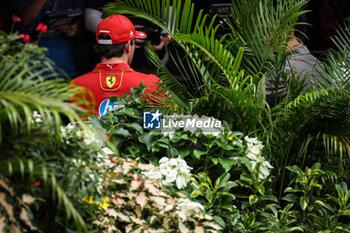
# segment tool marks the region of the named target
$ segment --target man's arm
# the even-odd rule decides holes
[[[34,21],[38,16],[40,12],[46,1],[47,0],[34,0],[29,3],[25,4],[22,4],[19,8],[20,16],[24,25],[29,25],[34,22]]]

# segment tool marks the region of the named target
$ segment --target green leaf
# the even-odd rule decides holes
[[[251,162],[247,157],[240,156],[236,158],[240,159],[239,160],[243,162],[248,169],[250,169],[252,167],[252,163]]]
[[[198,159],[200,159],[201,156],[208,153],[206,152],[208,151],[204,151],[196,150],[196,148],[193,152],[194,156]]]
[[[293,166],[288,166],[287,169],[292,172],[298,174],[296,175],[300,175],[300,169],[295,165]]]
[[[350,216],[350,210],[343,210],[341,213],[341,214],[346,216]]]
[[[255,195],[250,195],[249,198],[249,203],[250,205],[254,205],[256,203],[258,203],[256,202],[260,199]]]
[[[226,225],[224,220],[220,217],[219,216],[215,216],[213,217],[216,223],[218,224],[224,229]]]
[[[159,144],[158,142],[158,146],[164,148],[168,149],[170,146],[168,144],[160,142]]]
[[[285,193],[292,193],[290,192],[294,193],[298,192],[302,192],[302,190],[291,188],[293,187],[288,187],[285,189]]]
[[[130,116],[130,117],[139,119],[142,118],[139,114],[137,110],[128,108],[124,108],[117,111],[114,111],[113,114],[119,116],[123,116],[125,115]]]
[[[124,137],[129,137],[130,135],[129,131],[123,128],[115,128],[112,132],[112,134],[120,135]]]
[[[265,188],[262,184],[258,186],[258,190],[261,195],[264,195],[265,191]]]
[[[172,147],[173,148],[168,148],[166,151],[167,156],[171,158],[174,158],[178,156],[179,154],[177,149]]]
[[[288,202],[297,203],[297,199],[296,195],[292,194],[288,194],[286,195],[281,199],[287,201]]]
[[[321,168],[321,164],[320,163],[316,163],[312,166],[312,170],[317,170],[315,169],[319,170]]]
[[[124,125],[135,130],[139,133],[141,134],[143,133],[143,129],[139,124],[135,123],[123,123],[123,125]]]
[[[317,204],[329,210],[334,213],[335,213],[335,210],[329,205],[323,201],[319,200],[318,200],[314,202],[316,203],[314,204]]]
[[[342,198],[340,199],[344,198],[345,194],[343,189],[342,188],[339,184],[336,184],[335,187],[337,191],[339,198]]]
[[[225,172],[229,171],[235,162],[235,160],[229,159],[225,159],[219,158],[219,162],[225,170]]]
[[[199,196],[204,196],[202,192],[197,190],[195,190],[191,193],[191,197],[194,198],[195,198]]]
[[[308,197],[304,196],[300,198],[300,206],[303,211],[305,211],[308,205],[309,199]]]
[[[216,165],[217,165],[219,161],[218,162],[218,158],[210,158],[212,162]]]
[[[177,149],[178,151],[179,156],[182,158],[184,158],[190,154],[190,148],[187,147],[189,146],[184,146],[186,147],[179,148]]]
[[[276,197],[272,195],[264,195],[260,197],[262,200],[266,200],[271,201],[278,203],[278,201],[277,197]]]

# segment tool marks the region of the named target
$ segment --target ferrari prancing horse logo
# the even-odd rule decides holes
[[[106,77],[106,82],[109,88],[111,88],[115,85],[116,81],[116,76],[114,75],[109,75],[107,76]]]

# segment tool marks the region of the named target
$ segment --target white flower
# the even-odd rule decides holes
[[[259,178],[261,179],[265,179],[269,176],[270,172],[270,170],[268,170],[273,168],[269,162],[268,161],[264,161],[260,163],[259,170]]]
[[[42,123],[42,119],[41,116],[38,111],[33,111],[32,117],[31,121],[34,122],[38,123]]]
[[[165,136],[168,136],[170,140],[171,139],[174,137],[175,131],[171,132],[163,132],[162,130],[162,134]]]
[[[252,159],[251,164],[252,164],[251,171],[255,171],[254,170],[257,164],[257,162],[253,160]]]
[[[69,123],[66,127],[68,131],[70,131],[74,129],[75,127],[75,125],[71,123]]]
[[[218,137],[221,132],[222,131],[217,131],[213,132],[203,132],[204,135],[211,135],[217,137]]]
[[[168,172],[168,168],[166,164],[161,164],[159,167],[160,173],[165,176],[167,176]]]
[[[188,182],[190,181],[189,177],[185,176],[181,176],[179,175],[176,180],[176,184],[177,188],[181,190],[182,189],[186,187]]]
[[[171,170],[165,178],[167,183],[171,183],[176,181],[177,175],[178,175],[176,170]]]
[[[168,159],[170,158],[164,157],[163,157],[159,160],[159,164],[165,163],[170,160]]]
[[[161,179],[162,175],[159,170],[159,168],[154,168],[148,171],[143,171],[142,174],[148,178],[151,179]]]
[[[257,138],[250,138],[247,136],[244,138],[247,142],[247,148],[246,155],[251,161],[251,165],[252,163],[250,170],[252,172],[257,172],[259,180],[263,180],[267,178],[268,177],[270,173],[270,169],[272,169],[273,168],[269,162],[265,160],[265,158],[261,156],[261,151],[264,147],[261,141],[257,140]],[[257,171],[256,168],[259,163],[259,168]]]
[[[256,137],[254,138],[250,138],[247,136],[244,137],[244,138],[248,143],[257,144],[261,143],[262,142],[258,141]]]
[[[190,201],[191,200],[181,199],[177,205],[177,207],[176,208],[182,212],[188,217],[190,217],[196,214],[198,214],[204,211],[204,207],[199,203]]]
[[[251,160],[257,160],[258,159],[257,155],[249,152],[245,155]]]
[[[168,167],[169,165],[172,166],[173,166],[173,167],[178,165],[178,163],[177,159],[173,158],[171,158],[168,163]]]
[[[101,149],[103,150],[102,151],[107,155],[109,155],[114,154],[112,150],[110,148],[106,147],[105,147]]]
[[[248,147],[249,152],[255,154],[256,155],[260,155],[261,151],[261,149],[257,146],[253,146],[249,148]]]
[[[175,184],[178,189],[182,189],[185,188],[190,180],[191,174],[190,172],[192,168],[188,166],[186,162],[183,159],[179,158],[172,158],[170,159],[166,157],[164,157],[160,159],[159,163],[159,167],[156,167],[150,171],[143,173],[147,176],[155,176],[159,177],[164,185],[171,185]]]
[[[96,134],[91,130],[85,130],[84,133],[84,141],[87,145],[91,145],[90,144],[97,141]]]

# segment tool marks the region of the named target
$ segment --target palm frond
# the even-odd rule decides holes
[[[341,158],[345,155],[349,155],[350,121],[350,110],[349,91],[343,90],[325,89],[318,91],[310,92],[300,95],[292,101],[288,102],[284,101],[274,108],[275,113],[273,117],[272,131],[277,130],[275,133],[287,139],[293,136],[293,140],[298,140],[301,144],[296,147],[295,155],[295,159],[302,163],[299,165],[304,165],[306,153],[316,156],[320,154],[324,154],[328,155],[329,161],[335,162],[340,164],[347,162]],[[323,143],[324,152],[320,147]]]
[[[202,86],[196,81],[200,80],[198,72],[196,68],[192,63],[187,60],[190,58],[181,56],[178,51],[175,50],[174,56],[170,51],[170,55],[177,69],[181,76],[182,77],[175,77],[169,70],[161,61],[158,56],[154,51],[151,45],[149,43],[147,46],[147,57],[158,70],[158,75],[162,81],[162,87],[164,91],[169,91],[174,93],[178,93],[183,101],[188,101],[188,99],[193,99],[197,94],[193,93],[193,89],[190,87],[198,87]],[[201,89],[197,90],[194,90],[200,92],[199,95],[202,95]],[[182,60],[186,61],[186,67]]]
[[[0,161],[0,166],[3,174],[7,173],[9,178],[10,178],[16,174],[21,174],[21,180],[29,179],[33,185],[34,181],[34,177],[40,177],[43,181],[45,187],[48,187],[52,195],[52,200],[57,201],[57,207],[63,207],[65,213],[68,220],[72,218],[76,224],[79,231],[88,232],[87,227],[83,219],[79,213],[75,208],[63,189],[58,183],[55,174],[51,173],[43,164],[40,165],[35,163],[31,160],[19,159],[11,160],[9,159],[4,161]]]
[[[215,35],[217,28],[216,28],[211,31],[205,31],[198,29],[198,32],[193,33],[190,35],[185,35],[181,34],[177,35],[176,40],[181,41],[194,46],[188,48],[193,48],[193,51],[187,50],[189,56],[193,56],[193,60],[197,61],[198,69],[202,71],[201,73],[208,74],[208,75],[203,76],[205,84],[210,82],[217,83],[222,78],[226,79],[229,83],[232,90],[236,90],[240,81],[242,80],[244,74],[244,70],[240,70],[240,65],[243,55],[244,49],[240,48],[235,58],[231,53],[225,46],[222,42],[224,38],[222,38],[219,40],[215,39]],[[201,58],[208,56],[208,62]],[[211,63],[215,65],[212,70],[207,67],[211,67]]]
[[[338,52],[331,51],[323,65],[322,69],[318,72],[320,77],[319,79],[314,78],[313,81],[320,88],[350,89],[350,68],[349,70],[350,62],[350,22],[346,22],[344,27],[338,30],[336,35],[332,39],[337,48]]]
[[[145,19],[155,24],[166,31],[170,36],[174,36],[178,32],[186,34],[192,31],[192,24],[194,13],[194,4],[191,3],[191,0],[185,0],[182,6],[183,0],[162,0],[161,2],[158,0],[142,0],[138,1],[132,0],[116,0],[116,1],[106,4],[104,11],[106,15],[117,14],[128,14]],[[202,23],[202,12],[197,17],[196,25]]]
[[[285,102],[279,104],[276,108],[276,109],[279,108],[279,109],[284,108],[286,112],[290,110],[292,112],[296,111],[296,109],[301,108],[305,108],[306,105],[312,105],[316,99],[317,100],[320,99],[320,98],[328,96],[331,91],[330,89],[325,89],[321,90],[312,92],[308,92],[303,94],[301,94],[291,101],[286,104]]]
[[[7,61],[1,60],[0,63],[1,76],[0,83],[0,121],[6,124],[10,124],[12,130],[15,132],[26,127],[28,133],[31,130],[33,110],[39,111],[44,124],[54,124],[58,128],[60,120],[60,114],[67,116],[71,122],[82,122],[77,112],[81,111],[78,107],[64,103],[77,92],[77,89],[72,89],[62,80],[44,80],[38,75],[51,70],[51,67],[44,64],[40,64],[30,67],[24,67],[28,61],[28,57],[24,55],[23,57],[10,57]]]
[[[249,77],[242,81],[241,85],[246,88],[241,87],[233,91],[229,88],[224,87],[219,85],[212,85],[211,94],[195,100],[193,104],[192,114],[208,115],[218,118],[216,119],[224,120],[233,124],[231,128],[237,130],[239,130],[249,135],[255,130],[259,123],[260,116],[263,112],[259,104],[252,96],[253,93],[251,92],[252,84],[246,83]]]
[[[339,154],[340,156],[339,160],[341,161],[343,160],[343,156],[346,155],[350,157],[350,137],[348,136],[341,136],[333,135],[323,134],[323,140],[326,151],[331,154]]]
[[[230,83],[233,90],[237,84],[238,79],[235,77],[243,74],[243,72],[239,73],[238,69],[240,64],[240,59],[237,60],[223,44],[225,37],[219,39],[215,39],[217,30],[219,25],[214,27],[215,17],[207,23],[207,16],[202,16],[202,10],[198,15],[192,32],[193,9],[194,5],[188,0],[184,2],[185,7],[181,10],[181,1],[173,1],[173,11],[169,20],[156,14],[160,9],[154,9],[161,6],[157,5],[155,1],[119,1],[109,4],[105,9],[108,14],[124,13],[129,14],[149,20],[168,32],[185,52],[201,75],[205,86],[209,86],[208,82],[217,82],[221,77],[222,72]],[[169,1],[163,1],[162,3],[166,8],[170,5]],[[238,58],[244,53],[242,48],[238,54]],[[168,10],[163,13],[168,15]],[[176,11],[175,16],[173,13]]]
[[[228,23],[232,30],[233,38],[238,38],[237,42],[237,46],[246,48],[247,56],[244,57],[243,67],[249,74],[253,75],[262,72],[264,73],[275,66],[279,63],[284,62],[284,57],[287,52],[287,43],[291,35],[293,29],[299,16],[305,13],[305,11],[301,11],[308,1],[309,0],[302,0],[284,1],[280,0],[276,1],[267,1],[263,0],[255,1],[251,0],[247,1],[239,0],[237,1],[233,1],[233,6],[232,10],[233,16],[233,22],[228,21]]]

